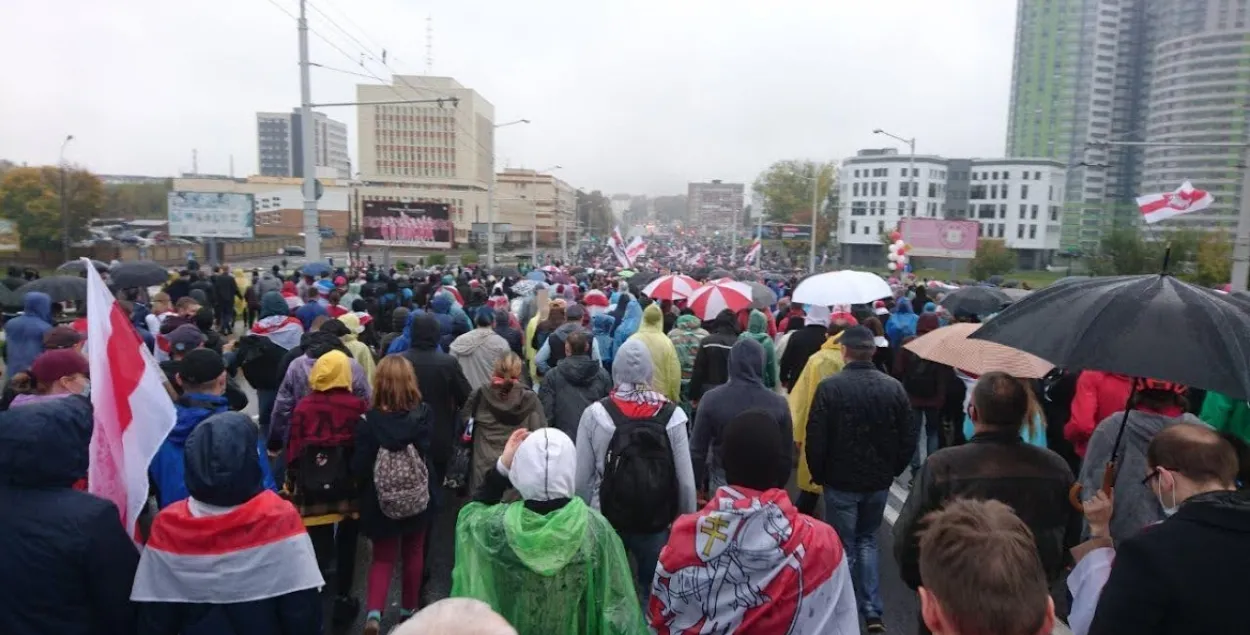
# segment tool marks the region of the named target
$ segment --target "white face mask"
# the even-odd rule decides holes
[[[1175,484],[1171,492],[1171,497],[1172,505],[1170,506],[1165,504],[1162,493],[1162,483],[1159,483],[1159,489],[1160,491],[1155,494],[1165,517],[1170,517],[1174,515],[1180,507],[1176,500]]]
[[[79,393],[81,396],[89,398],[91,391],[91,385],[90,380],[84,380],[82,388]]]

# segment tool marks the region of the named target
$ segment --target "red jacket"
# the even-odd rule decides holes
[[[300,400],[292,413],[287,451],[287,456],[296,461],[305,446],[336,446],[352,444],[357,427],[368,408],[367,403],[347,389],[335,389],[324,392],[312,392]]]
[[[1087,445],[1097,425],[1108,416],[1126,409],[1127,400],[1131,391],[1131,379],[1127,376],[1099,371],[1083,371],[1078,379],[1070,411],[1070,417],[1064,428],[1064,437],[1072,443],[1077,456],[1084,457]]]

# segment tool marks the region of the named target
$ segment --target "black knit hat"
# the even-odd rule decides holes
[[[721,448],[721,457],[727,483],[757,490],[785,487],[792,467],[791,449],[784,447],[779,422],[768,412],[761,410],[749,410],[736,415],[725,428]]]

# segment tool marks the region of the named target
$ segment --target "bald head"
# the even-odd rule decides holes
[[[391,635],[518,635],[507,621],[492,610],[490,606],[476,599],[462,598],[447,598],[431,604],[394,629]]]

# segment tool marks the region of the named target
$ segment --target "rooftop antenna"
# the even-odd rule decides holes
[[[426,34],[427,39],[426,44],[426,66],[425,71],[426,75],[432,74],[433,60],[433,35],[432,15],[427,15]]]

